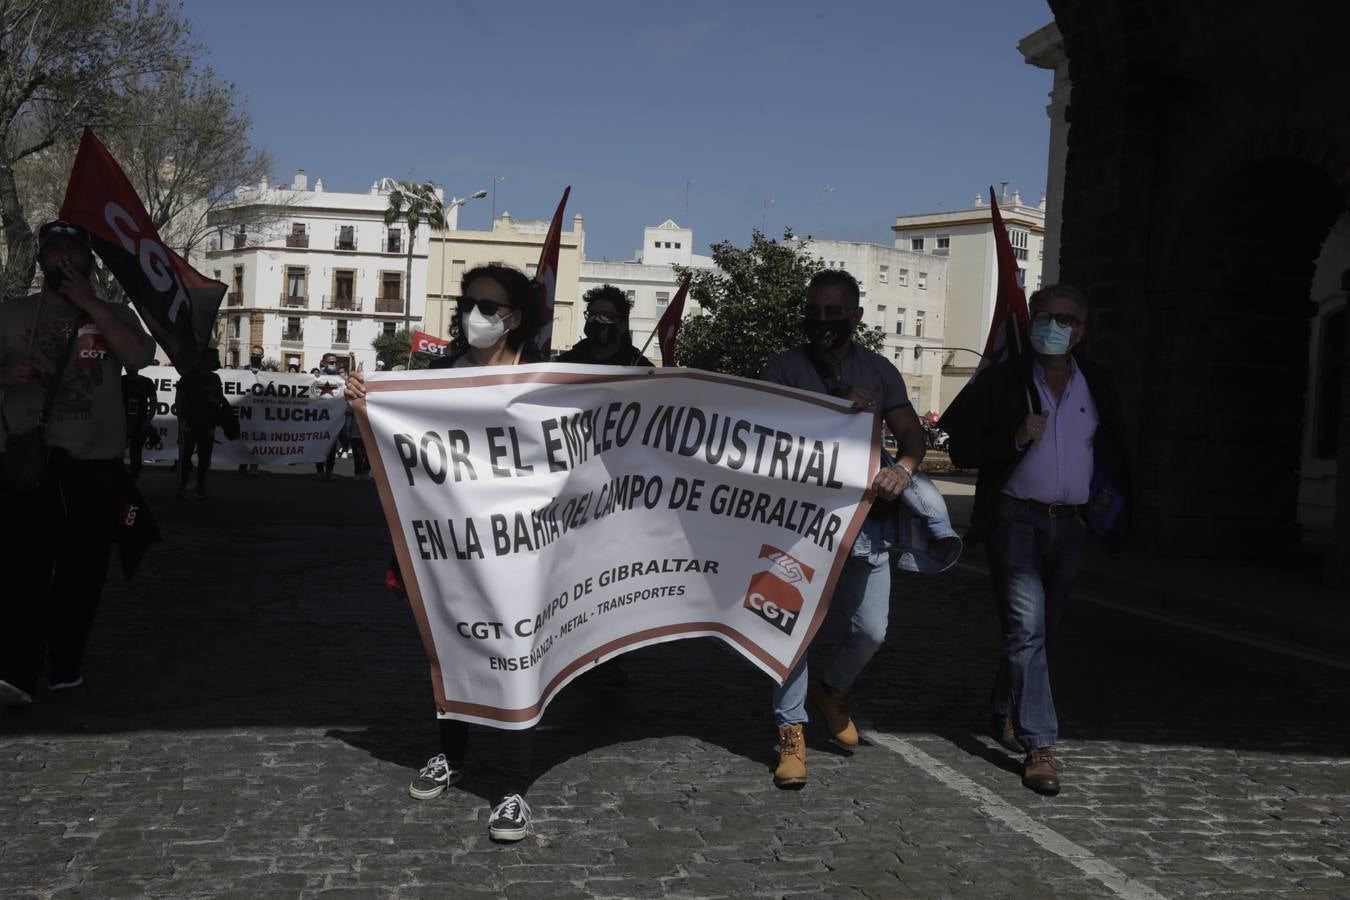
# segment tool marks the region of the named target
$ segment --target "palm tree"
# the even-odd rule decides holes
[[[408,227],[407,258],[404,288],[404,328],[411,334],[411,286],[413,251],[417,230],[424,222],[430,229],[443,229],[446,225],[446,206],[436,193],[436,186],[429,181],[418,184],[404,180],[396,181],[384,179],[381,186],[388,190],[388,206],[383,217],[387,227],[403,220]]]

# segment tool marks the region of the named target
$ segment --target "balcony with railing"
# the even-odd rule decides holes
[[[335,328],[333,333],[332,348],[335,350],[345,350],[350,348],[350,329],[346,329],[340,330]]]
[[[308,248],[310,241],[308,234],[291,234],[286,237],[285,244],[287,248]]]
[[[321,309],[325,311],[346,312],[361,312],[363,308],[363,299],[346,296],[340,296],[324,295],[321,304]]]
[[[404,310],[403,299],[399,297],[377,297],[375,300],[375,313],[394,313],[401,314]]]
[[[355,235],[345,235],[339,234],[334,240],[334,249],[341,251],[355,251],[358,249]]]
[[[303,327],[299,328],[289,328],[284,330],[281,337],[281,345],[284,347],[298,348],[303,346],[304,340]]]
[[[227,294],[226,305],[230,307],[243,306],[243,296],[241,291],[232,291]]]
[[[233,241],[233,249],[236,250],[242,249],[246,246],[247,240],[247,235],[244,233],[236,233],[232,235]]]
[[[382,250],[386,253],[403,253],[404,251],[401,235],[396,234],[394,235],[387,235],[382,244]]]
[[[280,304],[285,307],[291,307],[308,308],[308,295],[293,294],[287,291],[283,291],[280,296]]]

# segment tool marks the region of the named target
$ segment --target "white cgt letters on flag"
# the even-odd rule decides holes
[[[612,369],[598,375],[592,366],[539,366],[369,374],[367,401],[356,404],[411,604],[431,664],[434,695],[441,715],[516,729],[535,723],[558,688],[607,657],[645,645],[695,636],[718,636],[780,682],[807,647],[823,618],[831,592],[868,506],[862,497],[878,464],[877,418],[848,412],[842,401],[768,384],[686,370]]]

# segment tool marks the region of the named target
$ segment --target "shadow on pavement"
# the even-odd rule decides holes
[[[250,478],[227,471],[212,473],[210,502],[175,503],[170,472],[148,471],[142,480],[165,534],[133,584],[111,578],[90,649],[87,687],[58,698],[42,691],[32,712],[0,717],[0,733],[108,733],[153,730],[322,727],[329,737],[414,771],[438,748],[426,666],[408,609],[381,585],[390,546],[372,484],[345,479],[319,482],[305,469]],[[1350,708],[1350,686],[1340,670],[1073,601],[1056,649],[1055,686],[1063,741],[1117,741],[1343,755],[1350,746],[1345,717],[1333,712]],[[555,697],[542,722],[535,759],[540,772],[580,755],[637,741],[686,736],[772,767],[771,681],[716,639],[695,639],[640,649],[579,678]],[[960,567],[940,577],[897,579],[889,638],[854,692],[858,708],[875,727],[892,733],[937,734],[995,766],[1007,761],[980,752],[998,639],[986,576]],[[471,751],[491,759],[490,731],[478,728]],[[843,753],[810,730],[811,752]]]

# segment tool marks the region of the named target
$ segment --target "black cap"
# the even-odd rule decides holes
[[[40,227],[38,233],[38,241],[39,251],[45,247],[48,242],[58,237],[69,237],[88,247],[90,246],[90,237],[86,230],[68,221],[59,219],[48,222]]]

